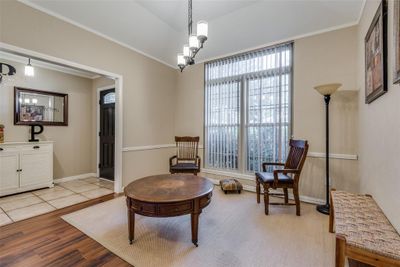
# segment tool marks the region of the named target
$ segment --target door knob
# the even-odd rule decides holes
[[[41,147],[39,146],[33,146],[33,149],[39,149]]]
[[[3,151],[5,149],[1,148],[0,147],[0,151]]]

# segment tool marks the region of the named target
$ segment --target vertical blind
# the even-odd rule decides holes
[[[260,170],[261,163],[267,161],[282,161],[286,158],[288,141],[290,137],[291,121],[292,64],[292,43],[287,43],[207,63],[205,67],[205,164],[207,168],[213,168],[229,170],[238,170],[244,172],[252,172]]]

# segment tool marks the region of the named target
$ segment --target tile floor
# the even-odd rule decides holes
[[[82,202],[109,194],[113,193],[114,183],[106,180],[95,177],[92,177],[83,179],[70,181],[57,184],[52,188],[41,189],[25,193],[22,193],[10,196],[0,197],[0,226],[8,224],[59,209]]]

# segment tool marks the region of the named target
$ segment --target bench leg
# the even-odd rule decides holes
[[[329,216],[329,232],[331,233],[335,232],[333,230],[334,214],[333,209],[333,204],[331,201]]]
[[[333,231],[334,217],[334,208],[332,198],[332,191],[335,191],[335,189],[332,189],[330,193],[330,199],[329,216],[329,232],[331,233],[335,232]]]
[[[337,236],[336,239],[336,250],[335,257],[336,255],[335,262],[335,267],[344,267],[345,265],[345,249],[346,243],[345,239],[340,236]]]

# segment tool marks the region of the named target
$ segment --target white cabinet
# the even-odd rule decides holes
[[[17,152],[10,152],[0,151],[0,184],[1,192],[11,190],[11,191],[15,190],[19,188],[19,153]]]
[[[52,142],[40,142],[36,143],[8,143],[0,144],[0,196],[41,188],[53,186],[53,146]]]

